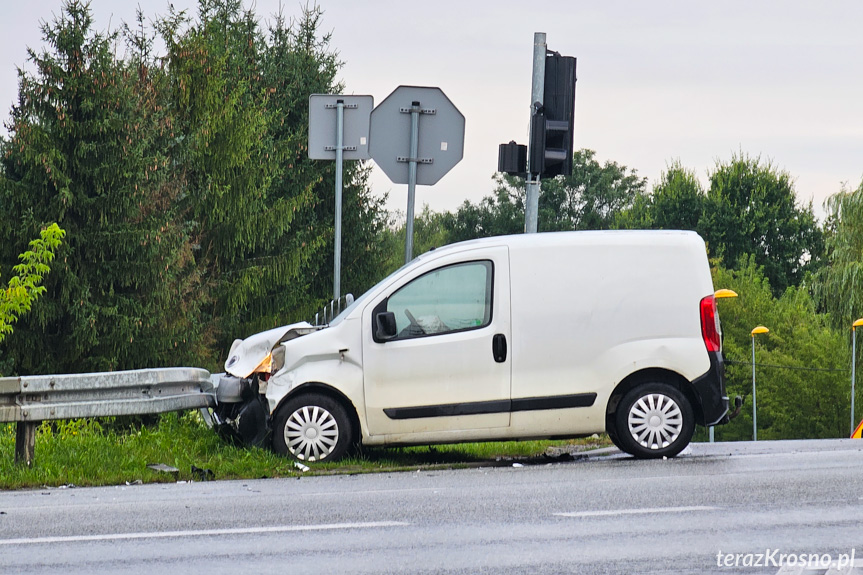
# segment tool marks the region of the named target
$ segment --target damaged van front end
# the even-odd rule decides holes
[[[270,426],[270,412],[266,398],[268,383],[272,376],[285,365],[285,349],[283,343],[321,330],[327,326],[314,326],[307,322],[300,322],[258,333],[243,340],[238,339],[234,341],[229,351],[224,373],[213,376],[217,405],[209,414],[213,427],[221,437],[240,445],[263,447],[269,446]]]

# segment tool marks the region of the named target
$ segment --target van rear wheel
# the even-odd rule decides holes
[[[350,420],[344,407],[337,400],[325,395],[309,393],[290,398],[278,411],[274,419],[273,434],[273,447],[276,452],[306,462],[335,461],[344,456],[351,444],[353,431]]]
[[[615,416],[615,435],[621,449],[638,458],[649,458],[672,457],[678,454],[690,443],[694,430],[694,412],[689,402],[679,390],[667,384],[658,382],[640,385],[629,391],[619,403]]]

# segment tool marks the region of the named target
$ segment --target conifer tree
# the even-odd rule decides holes
[[[150,31],[140,10],[136,25],[123,27],[127,48],[122,59],[118,56],[119,34],[94,32],[88,3],[67,0],[59,17],[43,27],[45,50],[29,52],[33,71],[20,73],[19,102],[13,107],[8,138],[0,142],[0,207],[13,223],[0,229],[0,266],[16,264],[11,246],[19,245],[49,222],[57,221],[69,234],[46,286],[45,299],[8,341],[9,357],[19,373],[72,372],[186,364],[216,369],[232,339],[307,317],[332,294],[334,165],[330,162],[311,162],[307,156],[309,95],[342,90],[335,78],[340,64],[320,30],[321,10],[309,7],[289,25],[279,14],[265,37],[254,9],[244,10],[241,0],[200,0],[196,18],[171,9]],[[376,238],[386,222],[381,200],[372,197],[367,185],[368,167],[348,164],[345,176],[342,284],[357,294],[382,276],[383,248]],[[156,44],[165,46],[165,54],[155,53]]]
[[[178,364],[190,325],[181,287],[190,278],[188,233],[175,206],[178,189],[164,178],[168,160],[159,150],[159,117],[151,100],[137,90],[138,71],[117,60],[113,51],[118,34],[95,32],[89,5],[78,0],[65,1],[60,16],[42,26],[45,50],[28,52],[33,71],[19,71],[19,102],[13,107],[8,139],[2,140],[0,203],[9,224],[1,227],[0,264],[9,266],[17,255],[13,249],[53,220],[67,231],[66,243],[55,262],[54,272],[48,278],[44,300],[18,327],[6,343],[18,373],[77,372]]]
[[[281,14],[277,15],[269,28],[269,40],[263,67],[264,81],[271,95],[267,102],[275,121],[272,127],[272,136],[278,147],[279,177],[274,181],[272,191],[276,204],[283,204],[293,212],[285,215],[293,220],[293,229],[278,244],[287,248],[286,254],[304,254],[292,262],[297,281],[281,282],[271,310],[277,317],[263,315],[272,325],[285,320],[295,321],[309,318],[332,298],[335,206],[335,162],[308,159],[309,98],[311,94],[342,93],[345,87],[335,78],[342,64],[330,46],[331,34],[321,32],[323,14],[319,7],[305,7],[300,17],[289,21]],[[359,295],[384,276],[386,254],[380,239],[386,225],[385,198],[374,197],[368,187],[369,167],[361,163],[348,161],[344,163],[342,229],[342,291]]]
[[[157,25],[168,50],[164,60],[170,76],[166,104],[171,111],[176,131],[182,136],[170,150],[175,179],[182,182],[183,192],[180,202],[193,228],[193,238],[199,248],[195,253],[195,266],[206,282],[201,291],[206,301],[202,317],[202,326],[211,352],[216,354],[234,338],[249,335],[238,331],[237,325],[250,310],[250,300],[268,279],[257,264],[260,251],[268,244],[271,225],[281,225],[268,208],[268,192],[275,167],[272,144],[267,132],[270,119],[261,106],[265,96],[260,89],[258,67],[261,40],[253,15],[243,11],[238,0],[201,0],[197,22],[173,11]]]
[[[253,12],[244,10],[239,0],[201,0],[195,22],[173,12],[158,25],[168,50],[166,60],[171,82],[170,105],[185,140],[173,149],[174,163],[185,177],[185,200],[200,248],[195,263],[207,279],[206,291],[210,302],[204,321],[215,355],[224,354],[232,339],[310,317],[316,308],[331,297],[334,206],[334,167],[332,162],[315,162],[307,157],[309,95],[336,92],[344,88],[334,80],[340,63],[329,47],[329,35],[320,35],[321,10],[307,7],[299,19],[289,22],[280,14],[275,17],[265,38]],[[343,230],[343,284],[359,293],[379,279],[383,253],[374,238],[384,224],[382,201],[371,197],[365,167],[347,164],[345,179]]]

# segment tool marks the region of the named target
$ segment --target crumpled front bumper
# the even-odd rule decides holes
[[[269,440],[270,432],[269,414],[265,400],[259,391],[257,378],[241,378],[227,374],[217,374],[212,377],[217,403],[216,407],[205,416],[210,426],[223,438],[239,445],[262,447],[266,446]]]

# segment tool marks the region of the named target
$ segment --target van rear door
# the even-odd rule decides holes
[[[404,434],[507,427],[510,420],[510,287],[508,250],[504,245],[453,254],[426,262],[395,282],[365,308],[363,315],[363,357],[364,389],[368,430],[371,435]],[[395,335],[383,335],[378,327],[380,320],[395,320]]]

